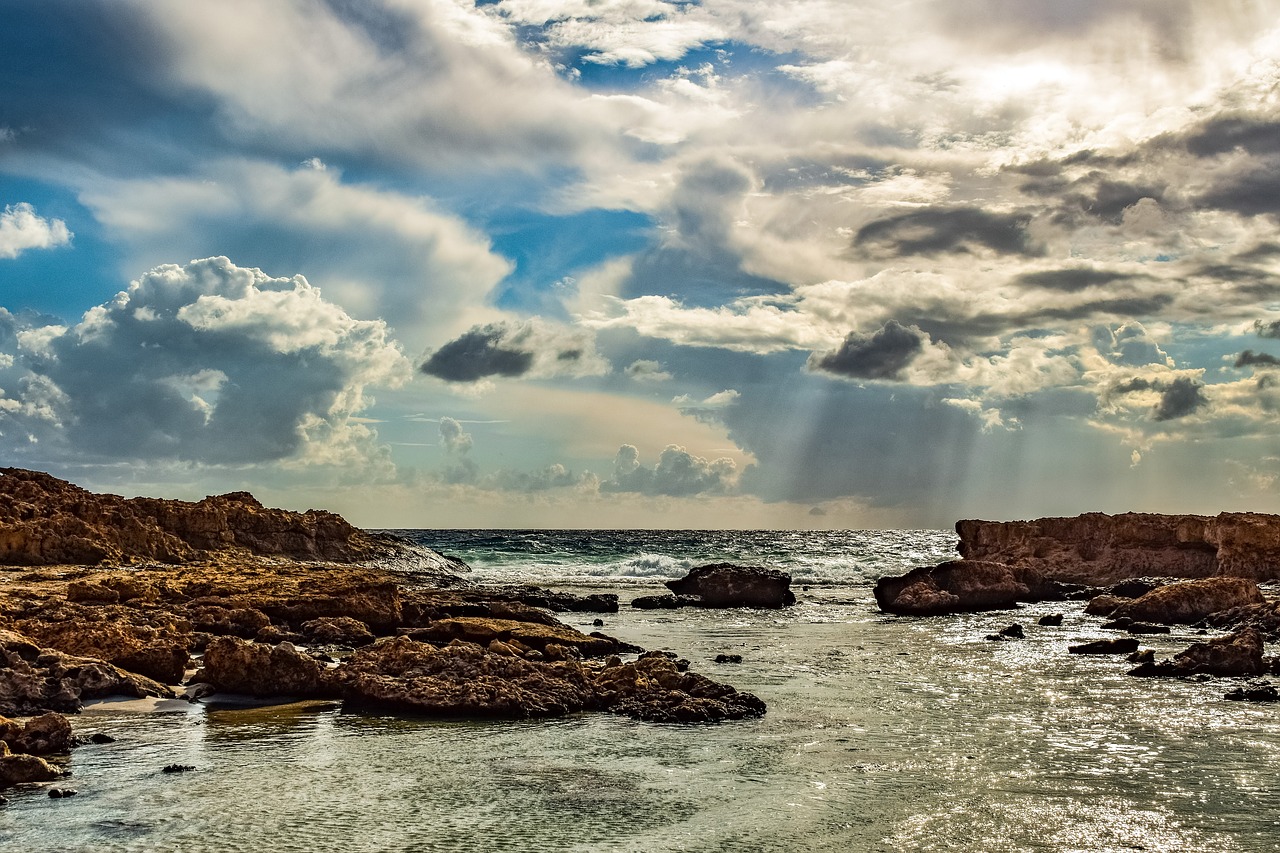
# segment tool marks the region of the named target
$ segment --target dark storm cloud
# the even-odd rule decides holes
[[[976,207],[927,209],[874,221],[860,228],[854,239],[854,248],[873,256],[896,255],[931,255],[947,253],[971,253],[982,248],[1005,255],[1039,255],[1043,251],[1029,239],[1026,229],[1032,217],[1023,213],[992,213]]]
[[[1244,216],[1275,215],[1280,212],[1280,158],[1273,157],[1260,160],[1235,173],[1227,175],[1218,180],[1215,185],[1194,199],[1199,205],[1237,213]]]
[[[1234,367],[1239,368],[1250,366],[1262,366],[1264,367],[1280,365],[1280,359],[1267,353],[1256,353],[1249,349],[1246,349],[1239,354],[1234,363]]]
[[[527,373],[533,368],[534,356],[532,352],[510,346],[507,342],[511,335],[511,328],[505,324],[488,324],[475,327],[436,350],[420,367],[421,372],[452,382],[473,382],[491,376],[518,377]]]
[[[1121,223],[1125,210],[1145,198],[1150,198],[1167,205],[1169,201],[1167,185],[1156,181],[1142,180],[1124,180],[1114,176],[1121,167],[1119,162],[1108,163],[1106,171],[1096,170],[1074,177],[1067,174],[1072,164],[1069,159],[1058,161],[1039,161],[1032,167],[1022,166],[1010,170],[1015,173],[1031,174],[1032,178],[1019,184],[1019,191],[1042,200],[1057,212],[1056,219],[1070,224],[1091,217],[1112,224]]]
[[[1280,339],[1280,320],[1269,322],[1255,321],[1254,328],[1259,337],[1267,338]]]
[[[1185,137],[1184,143],[1188,152],[1199,157],[1210,157],[1239,150],[1255,155],[1280,154],[1280,122],[1270,118],[1263,118],[1247,114],[1218,115],[1202,123]]]
[[[1015,279],[1016,283],[1025,286],[1072,293],[1092,287],[1097,287],[1125,281],[1135,278],[1132,274],[1115,272],[1089,267],[1069,267],[1061,269],[1042,271],[1022,274]]]
[[[1208,404],[1208,400],[1203,393],[1203,384],[1187,377],[1178,377],[1166,385],[1160,399],[1151,413],[1154,421],[1162,422],[1177,419],[1189,415]]]
[[[894,320],[889,320],[883,327],[869,336],[851,331],[837,350],[811,354],[808,364],[810,370],[821,371],[856,379],[874,379],[891,380],[900,379],[903,371],[923,349],[924,335],[918,328],[903,326]]]

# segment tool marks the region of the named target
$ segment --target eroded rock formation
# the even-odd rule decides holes
[[[1035,569],[1048,578],[1096,586],[1142,576],[1197,578],[1216,576],[1244,577],[1256,581],[1280,578],[1280,516],[1251,513],[1223,513],[1213,516],[1130,513],[1115,515],[1091,513],[1069,518],[1044,518],[1027,521],[995,522],[963,519],[955,526],[960,538],[959,551],[965,559],[986,560]]]
[[[694,567],[683,578],[664,583],[677,597],[685,597],[695,600],[698,606],[713,608],[751,607],[756,608],[778,608],[794,604],[796,599],[790,588],[791,576],[782,571],[757,567],[740,566],[728,563],[718,563]]]
[[[453,573],[458,566],[426,549],[415,549],[392,537],[365,533],[335,514],[315,509],[301,513],[267,508],[245,491],[209,497],[196,502],[95,494],[45,473],[13,468],[0,468],[0,565],[123,564],[151,561],[173,564],[207,560],[215,555],[280,557],[289,559],[340,562],[400,558],[410,551],[430,569]]]
[[[1061,597],[1056,587],[1047,581],[1034,569],[986,561],[958,560],[931,567],[917,568],[905,575],[880,578],[874,589],[874,595],[881,610],[888,613],[921,616],[1011,608],[1019,602],[1029,602]]]

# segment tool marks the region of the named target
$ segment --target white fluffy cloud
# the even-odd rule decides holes
[[[20,372],[5,395],[19,405],[0,412],[0,424],[8,442],[32,435],[48,446],[48,452],[71,452],[101,459],[182,460],[215,464],[279,462],[377,465],[381,458],[375,435],[356,415],[370,404],[367,387],[400,385],[412,374],[409,362],[388,337],[384,322],[356,320],[328,301],[304,277],[271,278],[259,270],[242,268],[221,257],[153,268],[109,302],[90,310],[72,327],[47,326],[18,330],[21,321],[6,315],[17,360],[6,373]]]
[[[28,203],[6,205],[0,215],[0,258],[15,258],[23,252],[32,249],[48,249],[68,244],[73,236],[63,221],[58,219],[45,219],[37,214],[34,207]]]

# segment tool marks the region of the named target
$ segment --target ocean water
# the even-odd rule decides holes
[[[0,813],[1,851],[474,851],[1268,851],[1280,849],[1280,707],[1223,701],[1229,682],[1134,679],[1120,659],[1068,655],[1068,644],[1109,635],[1076,604],[1038,604],[1015,611],[924,619],[893,618],[876,613],[870,590],[875,577],[951,557],[955,538],[948,532],[414,532],[414,539],[471,562],[474,580],[537,583],[581,592],[616,591],[624,603],[701,562],[724,559],[784,568],[795,576],[799,604],[782,611],[637,611],[602,616],[606,632],[647,647],[677,651],[699,671],[760,695],[770,706],[763,719],[704,726],[658,725],[599,714],[530,722],[459,722],[352,713],[325,702],[266,707],[175,703],[147,714],[104,702],[74,719],[78,731],[111,733],[116,743],[79,747],[69,761],[74,799],[50,800],[42,789],[12,793]],[[1188,629],[1147,643],[1163,657],[1202,637]],[[1016,620],[1026,627],[1026,640],[996,643],[982,638]],[[1039,627],[1035,619],[1051,611],[1067,614],[1061,628]],[[565,621],[590,631],[595,614],[565,614]],[[721,652],[742,654],[742,664],[714,664]],[[161,774],[169,763],[194,765],[188,773]]]

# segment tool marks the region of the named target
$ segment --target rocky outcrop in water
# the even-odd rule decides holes
[[[111,494],[95,494],[45,473],[13,468],[0,468],[0,565],[123,564],[151,561],[173,564],[201,561],[216,556],[252,556],[349,563],[359,561],[402,557],[410,551],[427,566],[443,573],[456,571],[458,567],[434,552],[416,549],[395,538],[362,532],[334,513],[314,509],[302,513],[266,508],[246,491],[208,497],[197,502],[143,498],[127,499]]]
[[[1143,663],[1128,673],[1135,676],[1175,677],[1202,674],[1233,677],[1261,675],[1267,671],[1267,664],[1263,655],[1264,643],[1261,633],[1253,628],[1245,628],[1235,633],[1200,643],[1195,643],[1169,660]]]
[[[927,616],[1012,608],[1019,602],[1031,602],[1062,596],[1034,570],[992,562],[968,560],[946,562],[938,566],[917,568],[905,575],[880,578],[874,589],[875,600],[883,612],[902,615]]]
[[[697,606],[712,608],[750,607],[755,608],[779,608],[794,604],[796,599],[790,588],[791,576],[782,571],[757,567],[740,566],[728,563],[716,563],[693,568],[682,578],[665,582],[666,586],[679,598],[689,600]]]
[[[1109,614],[1113,619],[1164,624],[1192,624],[1220,611],[1262,603],[1264,598],[1256,583],[1247,579],[1235,577],[1216,577],[1168,584],[1121,604]]]
[[[1004,522],[962,520],[955,527],[960,537],[959,552],[965,559],[993,561],[1035,569],[1048,578],[1093,585],[1103,585],[1141,576],[1201,578],[1221,575],[1247,578],[1258,581],[1280,577],[1280,516],[1251,513],[1224,513],[1214,516],[1131,513],[1116,515],[1091,513],[1073,517]]]

